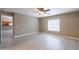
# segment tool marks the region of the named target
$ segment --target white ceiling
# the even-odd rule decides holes
[[[39,15],[33,11],[33,8],[4,8],[1,10],[6,11],[16,13],[18,13],[31,16],[36,17],[44,17],[51,16],[59,14],[67,13],[72,12],[79,11],[79,8],[50,8],[49,7],[50,11],[46,12],[50,14]]]

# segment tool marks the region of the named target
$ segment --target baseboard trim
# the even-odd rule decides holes
[[[67,38],[79,40],[79,38],[67,36],[62,35],[64,36],[62,37],[67,37]]]
[[[73,39],[79,40],[79,38],[75,37],[67,36],[63,35],[59,34],[61,35],[57,34],[59,36],[68,38]]]
[[[63,37],[69,38],[72,39],[79,40],[79,38],[77,37],[73,37],[60,34],[54,34],[52,35],[57,35]]]
[[[39,33],[40,32],[34,32],[25,34],[22,35],[14,36],[14,38],[23,37],[21,36],[26,36]]]
[[[25,34],[22,35],[14,36],[14,38],[23,37],[21,36],[26,36],[39,33],[40,32],[34,32]],[[66,37],[67,38],[79,40],[79,38],[73,37],[62,35],[57,35],[59,36]]]

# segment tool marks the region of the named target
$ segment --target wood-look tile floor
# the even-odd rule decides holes
[[[0,49],[9,50],[79,50],[79,40],[71,39],[69,38],[56,35],[49,34],[45,33],[39,33],[37,34],[36,34],[28,36],[19,37],[14,39],[9,43],[4,45],[7,45],[5,46],[1,46]],[[8,40],[8,39],[7,38],[7,40]]]

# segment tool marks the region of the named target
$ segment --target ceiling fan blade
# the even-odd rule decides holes
[[[50,11],[50,9],[46,9],[48,10],[44,10],[46,11]]]

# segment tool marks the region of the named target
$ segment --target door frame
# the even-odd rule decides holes
[[[12,31],[12,36],[13,34],[12,39],[14,39],[14,13],[3,11],[2,12],[0,11],[1,12],[0,16],[0,20],[1,19],[1,15],[13,16],[12,17],[13,25],[12,28],[13,26]],[[1,38],[0,43],[1,45],[2,37],[2,24],[1,26]],[[0,23],[1,25],[2,20],[1,21]]]

